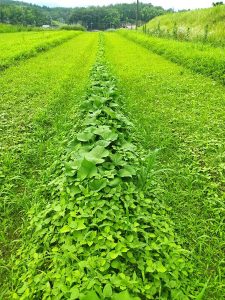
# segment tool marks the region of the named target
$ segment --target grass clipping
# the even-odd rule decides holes
[[[85,100],[82,106],[82,124],[79,132],[72,133],[68,139],[68,146],[59,161],[55,163],[55,176],[49,187],[52,191],[51,199],[44,209],[34,207],[29,214],[29,225],[26,229],[22,246],[14,263],[15,284],[13,294],[13,299],[127,299],[188,299],[187,283],[188,269],[184,251],[176,242],[172,224],[167,215],[166,208],[156,200],[153,185],[147,197],[143,189],[146,178],[144,170],[148,173],[143,151],[131,137],[132,125],[122,112],[115,78],[111,75],[108,67],[104,60],[104,52],[101,40],[98,59],[91,73],[91,83]]]

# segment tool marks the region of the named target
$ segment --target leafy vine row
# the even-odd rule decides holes
[[[115,78],[111,73],[104,56],[104,41],[100,38],[98,57],[90,76],[91,82],[81,108],[82,120],[79,132],[74,131],[67,141],[67,147],[54,168],[54,178],[49,185],[51,192],[51,198],[44,209],[33,208],[29,215],[29,223],[24,240],[15,260],[15,283],[13,299],[83,299],[87,300],[110,299],[118,300],[135,299],[188,299],[187,277],[190,269],[187,263],[185,251],[177,244],[172,223],[168,216],[167,210],[154,193],[154,186],[147,189],[151,191],[146,194],[144,187],[148,171],[148,156],[134,139],[132,133],[132,124],[123,113],[122,104]]]

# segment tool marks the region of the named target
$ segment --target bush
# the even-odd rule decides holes
[[[60,29],[65,30],[69,30],[82,31],[86,31],[86,28],[83,26],[79,24],[74,24],[72,25],[64,25],[60,27]]]

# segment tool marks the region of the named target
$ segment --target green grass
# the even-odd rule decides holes
[[[15,274],[14,299],[55,299],[96,299],[129,300],[128,291],[138,300],[155,298],[181,300],[188,299],[189,284],[187,279],[189,268],[184,250],[179,245],[166,209],[157,199],[154,193],[155,187],[149,182],[148,192],[144,186],[148,178],[144,176],[147,170],[151,170],[154,153],[146,153],[132,137],[132,124],[126,117],[121,109],[120,95],[114,78],[105,62],[103,40],[100,39],[98,59],[91,73],[91,83],[81,107],[82,111],[80,125],[75,127],[68,138],[60,159],[56,162],[50,187],[51,193],[47,206],[40,205],[33,207],[29,214],[28,226],[24,230],[23,241],[13,265]],[[87,291],[92,292],[84,298]]]
[[[172,13],[165,15],[157,17],[152,20],[147,24],[147,28],[150,32],[154,34],[158,34],[166,36],[175,37],[179,39],[185,39],[197,41],[206,41],[218,45],[225,45],[225,27],[224,23],[225,13],[225,5],[215,7],[206,9],[201,9],[184,12]]]
[[[34,56],[38,53],[60,44],[80,34],[79,32],[53,31],[42,31],[38,32],[25,32],[9,33],[5,33],[1,34],[0,43],[0,71],[14,64],[18,61],[26,58]]]
[[[26,224],[26,211],[37,202],[45,203],[46,191],[45,186],[49,179],[50,173],[49,168],[58,157],[62,150],[65,137],[78,120],[78,108],[83,96],[88,80],[89,70],[95,59],[97,47],[97,36],[93,34],[85,34],[60,46],[29,60],[18,66],[12,67],[1,74],[0,82],[1,88],[0,92],[1,98],[1,171],[0,175],[1,183],[0,220],[4,220],[0,224],[0,279],[1,283],[0,292],[0,298],[4,300],[4,295],[11,285],[11,272],[9,261],[11,255],[17,249],[22,223]]]
[[[183,247],[190,252],[190,259],[194,268],[191,278],[191,286],[196,288],[199,299],[220,300],[224,299],[225,279],[224,242],[224,234],[225,230],[224,223],[225,217],[224,208],[224,178],[225,174],[224,161],[225,150],[224,145],[225,119],[224,115],[225,91],[224,87],[200,75],[196,75],[184,68],[176,65],[132,42],[116,34],[106,34],[106,57],[110,61],[119,80],[121,92],[125,95],[124,104],[130,117],[134,123],[137,136],[146,150],[159,149],[153,180],[159,184],[158,191],[158,199],[171,207],[170,215],[174,222],[175,229],[182,242]],[[206,291],[203,297],[199,297],[205,285]]]
[[[97,300],[101,299],[122,300],[129,299],[128,291],[134,299],[187,300],[224,300],[225,280],[224,239],[225,234],[225,163],[225,117],[224,113],[225,87],[219,83],[223,81],[224,60],[221,49],[194,43],[186,43],[152,37],[125,31],[101,34],[99,55],[88,80],[89,70],[96,60],[98,35],[94,33],[85,33],[60,45],[2,71],[0,80],[1,142],[0,173],[1,186],[0,213],[0,299],[68,299]]]
[[[3,33],[9,33],[25,31],[34,31],[43,30],[42,28],[34,27],[28,27],[20,25],[15,25],[0,23],[0,34]]]
[[[131,40],[136,42],[141,45],[158,54],[163,56],[171,61],[184,66],[198,73],[211,77],[215,80],[219,81],[225,85],[225,63],[224,50],[220,48],[216,48],[208,45],[199,44],[187,42],[176,41],[164,38],[160,38],[147,35],[142,33],[125,30],[120,30],[119,33],[125,37]]]

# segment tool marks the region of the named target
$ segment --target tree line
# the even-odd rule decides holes
[[[84,7],[72,8],[64,8],[60,7],[54,8],[50,8],[46,6],[39,6],[18,1],[6,0],[1,0],[0,5],[0,23],[7,23],[19,25],[40,26],[46,24],[51,25],[57,23],[57,22],[67,24],[75,24],[79,23],[91,31],[95,29],[100,30],[110,28],[116,28],[124,26],[128,24],[135,24],[136,16],[136,3],[130,4],[120,4],[105,6],[93,6],[85,8]],[[149,4],[140,3],[139,8],[139,18],[140,22],[146,22],[155,17],[163,14],[167,12],[162,7]]]

